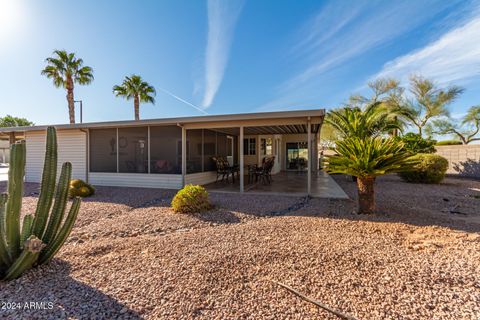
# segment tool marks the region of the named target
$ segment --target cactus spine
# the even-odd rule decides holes
[[[55,185],[57,174],[57,144],[55,127],[48,127],[47,132],[47,138],[44,168],[39,198],[34,216],[30,215],[25,216],[20,227],[21,208],[23,192],[23,180],[25,168],[26,149],[24,141],[11,145],[11,160],[8,181],[8,194],[0,194],[0,279],[9,280],[17,278],[24,272],[34,266],[50,261],[62,246],[72,229],[80,208],[80,199],[76,197],[73,201],[66,218],[64,218],[68,200],[68,187],[71,177],[72,167],[69,162],[63,164],[57,187]]]

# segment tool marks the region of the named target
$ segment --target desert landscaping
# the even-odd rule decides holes
[[[0,310],[2,317],[41,319],[62,318],[193,319],[337,319],[333,315],[297,297],[272,281],[277,281],[288,285],[314,299],[359,319],[479,319],[480,312],[480,181],[448,177],[440,185],[407,184],[394,175],[377,178],[376,184],[378,213],[373,215],[354,214],[356,190],[355,183],[344,175],[336,175],[335,179],[352,199],[339,200],[262,195],[211,193],[214,209],[198,215],[174,214],[169,205],[175,191],[111,187],[99,187],[94,197],[84,199],[79,216],[70,238],[52,263],[31,270],[17,280],[0,283],[0,301],[13,303],[26,301],[53,302],[53,308],[42,310]],[[30,213],[35,209],[38,185],[29,182],[25,187],[24,213]],[[5,190],[6,183],[2,182],[0,190]]]

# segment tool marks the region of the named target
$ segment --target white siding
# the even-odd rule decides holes
[[[209,171],[207,172],[195,173],[186,175],[186,184],[202,185],[217,181],[216,180],[216,172],[214,171]]]
[[[86,160],[87,154],[86,133],[79,130],[57,130],[58,158],[57,176],[59,176],[62,164],[68,161],[72,163],[72,178],[86,180],[86,171],[87,165]],[[26,159],[26,166],[25,181],[30,182],[41,182],[45,153],[46,131],[28,131],[26,134],[26,148],[27,152]]]
[[[109,173],[89,172],[89,182],[94,185],[103,186],[113,186],[132,187],[155,188],[178,189],[182,188],[182,176],[175,174],[153,174],[131,173]]]

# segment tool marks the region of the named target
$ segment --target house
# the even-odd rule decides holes
[[[272,173],[277,174],[281,172],[303,172],[302,178],[305,182],[305,190],[310,195],[312,188],[312,173],[318,170],[318,141],[325,110],[311,110],[202,116],[175,118],[55,125],[57,129],[59,166],[67,160],[73,164],[73,177],[85,180],[94,185],[163,188],[179,189],[186,184],[208,184],[216,181],[216,168],[213,156],[224,156],[232,164],[238,164],[240,169],[238,191],[245,192],[245,184],[246,166],[253,164],[260,165],[265,156],[276,156]],[[25,181],[30,182],[40,182],[42,173],[46,134],[46,126],[33,126],[31,127],[0,128],[0,135],[4,137],[19,137],[25,139],[27,151]]]

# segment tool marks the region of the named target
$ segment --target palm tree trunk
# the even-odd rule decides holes
[[[375,202],[374,189],[375,177],[357,177],[358,195],[358,204],[359,208],[358,213],[361,214],[370,214],[374,213],[375,209]]]
[[[134,108],[135,120],[140,120],[139,113],[139,98],[140,97],[136,96],[134,98]]]
[[[74,89],[73,80],[71,79],[67,79],[67,84],[66,88],[67,90],[67,94],[66,98],[67,98],[69,114],[69,118],[70,124],[74,124],[75,122],[75,115],[74,96]]]

